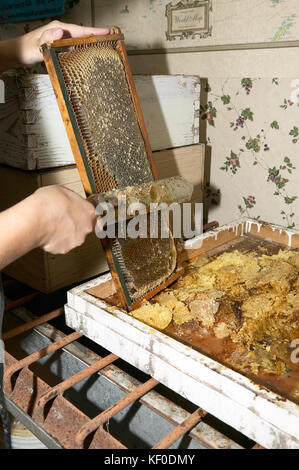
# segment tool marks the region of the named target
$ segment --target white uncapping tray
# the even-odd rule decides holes
[[[89,289],[108,282],[111,278],[111,274],[106,274],[73,289],[68,292],[68,302],[65,308],[66,322],[68,326],[84,335],[149,375],[176,392],[266,448],[279,449],[299,449],[299,406],[275,393],[260,386],[244,376],[168,336],[148,326],[116,308],[112,312],[107,310],[107,304],[86,292]],[[205,251],[210,245],[219,246],[246,233],[251,233],[262,238],[280,242],[295,248],[299,247],[299,233],[268,224],[258,223],[249,219],[241,219],[233,223],[209,232],[185,244],[186,248],[197,247],[196,252]]]

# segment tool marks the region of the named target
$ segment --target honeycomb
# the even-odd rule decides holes
[[[110,242],[113,255],[117,257],[125,284],[132,301],[134,302],[142,298],[146,294],[165,281],[172,274],[176,267],[177,255],[174,240],[169,232],[169,237],[162,238],[160,232],[158,238],[150,238],[150,233],[149,214],[143,216],[147,218],[147,237],[134,239],[130,238],[117,238]],[[160,227],[162,215],[160,211],[158,214],[158,223]]]
[[[163,202],[170,205],[175,202],[180,203],[186,202],[191,200],[193,189],[193,185],[178,175],[173,177],[170,177],[156,181],[149,182],[142,185],[128,186],[122,190],[117,189],[106,192],[103,196],[106,201],[111,203],[115,207],[117,207],[119,199],[125,197],[127,206],[128,205],[136,203],[141,203],[150,208],[150,204],[159,203]]]
[[[237,250],[222,253],[214,258],[199,259],[193,262],[178,282],[152,299],[150,303],[156,303],[163,308],[163,322],[169,317],[169,324],[181,337],[185,328],[187,337],[192,331],[204,337],[210,335],[214,338],[225,340],[227,345],[221,357],[236,369],[250,371],[254,374],[260,372],[280,376],[291,370],[293,366],[290,362],[291,344],[294,338],[298,338],[299,326],[299,253],[286,249],[270,255],[260,255],[254,251],[242,253]],[[145,305],[134,313],[141,320],[147,322]],[[167,318],[165,310],[171,313]],[[160,322],[159,316],[156,320],[158,326]]]
[[[123,63],[115,41],[75,45],[57,54],[68,97],[75,115],[82,143],[95,188],[96,192],[105,192],[115,188],[122,188],[152,181],[153,177],[143,138],[136,117]]]

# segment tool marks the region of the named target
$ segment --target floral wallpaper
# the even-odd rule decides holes
[[[299,192],[298,177],[299,151],[299,80],[282,78],[232,78],[228,79],[212,79],[204,85],[203,100],[200,111],[201,125],[206,127],[206,142],[211,148],[211,162],[210,179],[205,186],[205,198],[209,208],[209,219],[225,223],[243,215],[281,225],[285,227],[299,229]]]

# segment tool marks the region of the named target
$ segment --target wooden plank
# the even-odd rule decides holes
[[[71,38],[56,40],[51,44],[51,46],[56,47],[74,46],[84,44],[95,43],[100,42],[104,42],[108,40],[110,41],[123,40],[124,38],[123,34],[121,34],[119,28],[115,28],[115,30],[113,34],[97,36],[93,35],[84,37],[85,38],[79,37],[81,38]]]
[[[27,170],[51,168],[74,164],[74,159],[59,110],[49,76],[45,74],[34,74],[26,76],[10,77],[3,77],[5,85],[5,103],[0,103],[0,163]],[[199,77],[178,75],[177,76],[163,75],[150,76],[134,75],[134,80],[151,146],[153,150],[158,150],[186,146],[199,142],[199,106],[200,84]]]
[[[199,143],[199,118],[200,96],[200,79],[196,76],[189,76],[179,75],[175,76],[167,75],[140,76],[136,75],[134,77],[137,91],[139,95],[146,126],[149,134],[151,146],[153,150],[160,150],[189,145]]]
[[[73,164],[74,159],[51,84],[48,75],[38,75],[25,78],[7,77],[3,78],[5,85],[5,103],[0,104],[0,162],[18,168],[29,170]]]
[[[28,196],[38,187],[38,181],[39,177],[38,173],[26,173],[20,170],[16,170],[11,168],[2,166],[0,169],[0,211],[4,210],[15,204]],[[24,179],[25,173],[26,177]]]
[[[40,172],[41,186],[53,185],[55,184],[62,185],[74,191],[83,197],[85,197],[85,193],[79,174],[78,170],[75,165],[67,168],[51,170]]]
[[[82,282],[82,279],[88,279],[95,276],[99,273],[102,273],[108,271],[108,267],[105,254],[100,241],[94,233],[87,236],[87,237],[83,245],[73,250],[65,255],[50,255],[46,256],[46,260],[48,273],[48,292],[52,292],[68,285]]]
[[[264,225],[260,223],[252,221],[248,227],[249,231],[254,235],[263,239],[269,239],[274,242],[281,243],[293,248],[298,249],[299,247],[299,233],[293,230],[289,230],[284,227],[273,225]]]
[[[157,169],[159,178],[160,179],[173,176],[181,176],[194,185],[194,190],[192,198],[192,202],[203,202],[203,186],[204,172],[205,146],[202,144],[201,144],[155,152],[153,154]]]
[[[67,286],[84,281],[108,270],[105,255],[100,242],[94,234],[88,236],[84,244],[68,253],[64,255],[51,255],[42,251],[41,249],[36,249],[25,255],[8,266],[2,272],[21,282],[41,292],[50,293]]]
[[[39,249],[35,249],[30,252],[9,265],[3,271],[4,273],[21,282],[39,291],[46,293],[50,293],[49,286],[49,278],[47,270],[46,260],[46,256],[44,252]]]

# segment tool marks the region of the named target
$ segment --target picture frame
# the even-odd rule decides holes
[[[174,5],[170,3],[166,5],[165,15],[167,18],[167,24],[166,39],[170,41],[176,39],[194,39],[197,35],[201,38],[205,38],[212,35],[212,26],[210,26],[209,15],[212,10],[212,4],[211,0],[197,0],[191,1],[187,0],[183,0]]]

